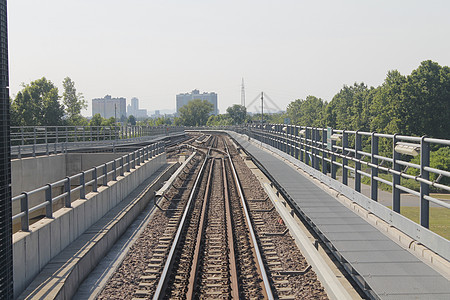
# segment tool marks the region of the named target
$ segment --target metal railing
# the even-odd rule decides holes
[[[79,199],[86,199],[88,188],[97,193],[98,186],[106,186],[110,180],[116,181],[118,176],[124,176],[124,172],[129,172],[146,161],[159,154],[165,151],[165,142],[158,142],[122,156],[109,162],[55,182],[33,190],[32,191],[24,192],[12,198],[12,202],[20,201],[20,213],[13,215],[12,220],[20,220],[22,231],[29,231],[30,214],[41,209],[45,209],[45,216],[49,218],[53,218],[53,208],[55,203],[60,200],[64,202],[64,207],[70,208],[73,200],[74,193],[79,193]],[[30,207],[28,201],[30,197],[41,193],[45,193],[45,201],[34,206]],[[54,194],[59,186],[62,190],[60,193]]]
[[[435,198],[430,195],[430,188],[438,189],[444,192],[450,192],[450,186],[440,183],[444,177],[450,178],[450,171],[430,167],[430,159],[431,149],[436,149],[440,147],[450,146],[450,140],[421,137],[417,137],[356,131],[336,130],[329,128],[319,128],[279,124],[267,124],[265,125],[251,125],[235,130],[248,135],[258,140],[284,152],[336,180],[338,171],[340,169],[342,184],[348,185],[349,175],[354,177],[354,188],[357,192],[361,192],[362,177],[367,177],[370,181],[370,198],[374,201],[378,201],[378,187],[380,183],[390,186],[392,190],[392,210],[400,214],[401,193],[406,193],[419,197],[420,205],[420,224],[424,227],[429,228],[430,211],[430,202],[445,208],[450,208],[450,203]],[[402,184],[402,180],[408,180],[416,182],[419,186],[419,192]],[[420,164],[412,163],[409,158],[420,155]],[[418,169],[417,175],[413,175],[407,169]],[[435,180],[430,179],[430,174],[435,174]],[[391,156],[386,155],[390,152]]]
[[[168,136],[183,131],[185,127],[175,126],[75,126],[24,126],[20,127],[11,127],[11,154],[20,158],[24,155],[30,155],[34,157],[38,153],[50,154],[55,153],[64,153],[73,148],[103,146],[111,144],[113,146],[128,143],[143,141],[147,140],[156,136]]]

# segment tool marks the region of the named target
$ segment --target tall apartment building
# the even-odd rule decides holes
[[[212,112],[213,115],[218,115],[217,94],[218,93],[213,92],[209,93],[203,92],[205,93],[200,94],[199,90],[195,89],[190,93],[184,93],[176,95],[176,111],[177,115],[179,114],[179,110],[182,106],[187,105],[189,101],[198,99],[203,100],[205,100],[213,104],[214,108]]]
[[[132,115],[137,118],[146,118],[148,117],[146,109],[139,109],[139,99],[135,97],[134,96],[131,100],[131,104],[129,105],[127,105],[127,114],[128,116]]]
[[[113,98],[109,95],[107,95],[103,98],[92,99],[92,117],[96,114],[100,114],[104,118],[116,117],[118,120],[126,118],[127,114],[126,113],[126,98],[120,97],[122,98]]]

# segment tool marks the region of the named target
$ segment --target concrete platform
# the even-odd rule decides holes
[[[397,243],[392,240],[367,221],[322,189],[284,160],[265,149],[248,140],[248,138],[234,133],[229,132],[236,142],[248,153],[267,171],[282,191],[286,193],[297,213],[304,218],[321,238],[368,296],[373,299],[450,299],[450,281],[445,277]]]

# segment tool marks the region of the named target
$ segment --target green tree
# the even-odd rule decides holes
[[[20,116],[17,110],[17,108],[14,104],[13,100],[10,96],[10,125],[13,126],[20,126]]]
[[[127,123],[128,123],[134,126],[135,124],[136,126],[136,118],[132,115],[131,114],[128,118]]]
[[[450,139],[450,68],[446,66],[441,67],[438,63],[428,60],[421,63],[421,65],[408,76],[406,82],[403,92],[402,113],[404,114],[405,128],[405,134],[417,135],[419,136],[426,135],[438,138]]]
[[[400,74],[396,69],[388,73],[383,84],[376,89],[370,109],[373,116],[370,127],[372,131],[395,134],[393,133],[405,132],[403,117],[404,112],[402,108],[403,104],[403,91],[406,81],[406,77]]]
[[[75,83],[68,77],[66,77],[63,82],[63,86],[64,90],[63,95],[63,102],[65,106],[65,110],[68,116],[68,123],[71,125],[83,125],[78,123],[84,123],[81,114],[81,110],[87,108],[87,104],[82,94],[76,92]]]
[[[170,118],[163,116],[161,117],[159,117],[153,121],[153,126],[170,125],[172,125],[172,120]]]
[[[314,126],[318,127],[323,126],[323,119],[324,109],[325,105],[322,99],[312,96],[308,96],[305,100],[299,99],[292,102],[288,106],[286,111],[287,115],[290,119],[292,124],[304,126]]]
[[[419,136],[426,135],[446,139],[450,138],[450,111],[448,108],[450,105],[450,68],[446,66],[442,67],[435,62],[429,60],[421,63],[421,65],[408,76],[403,76],[396,70],[388,72],[387,76],[383,84],[375,90],[371,107],[371,112],[373,116],[371,123],[371,130],[380,132]]]
[[[92,126],[101,126],[103,121],[103,119],[99,113],[98,113],[94,115],[90,121],[89,125]]]
[[[206,125],[209,126],[222,126],[233,125],[234,122],[233,121],[228,114],[221,114],[221,115],[214,116],[216,115],[212,115],[209,117]]]
[[[372,92],[373,88],[369,88],[363,83],[356,83],[352,86],[345,85],[333,98],[331,102],[327,104],[325,111],[324,126],[330,126],[337,129],[369,130],[371,118],[370,105],[372,101]]]
[[[232,106],[227,108],[227,112],[232,121],[233,124],[243,124],[246,120],[247,114],[246,107],[241,105],[235,104]]]
[[[186,105],[182,106],[179,110],[179,121],[182,125],[187,126],[201,126],[206,125],[209,115],[214,109],[213,104],[205,100],[196,99],[191,101]]]
[[[105,119],[103,118],[101,125],[102,126],[114,126],[116,125],[116,121],[114,117],[110,117],[109,119]]]
[[[23,85],[23,89],[18,93],[12,104],[13,115],[15,119],[12,123],[22,126],[37,126],[41,125],[46,126],[54,126],[63,124],[62,118],[64,115],[64,111],[63,107],[59,102],[58,88],[51,82],[44,77],[34,81],[27,85]]]

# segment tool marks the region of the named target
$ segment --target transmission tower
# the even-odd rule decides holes
[[[245,107],[245,91],[244,82],[244,78],[242,78],[241,93],[241,105]]]

